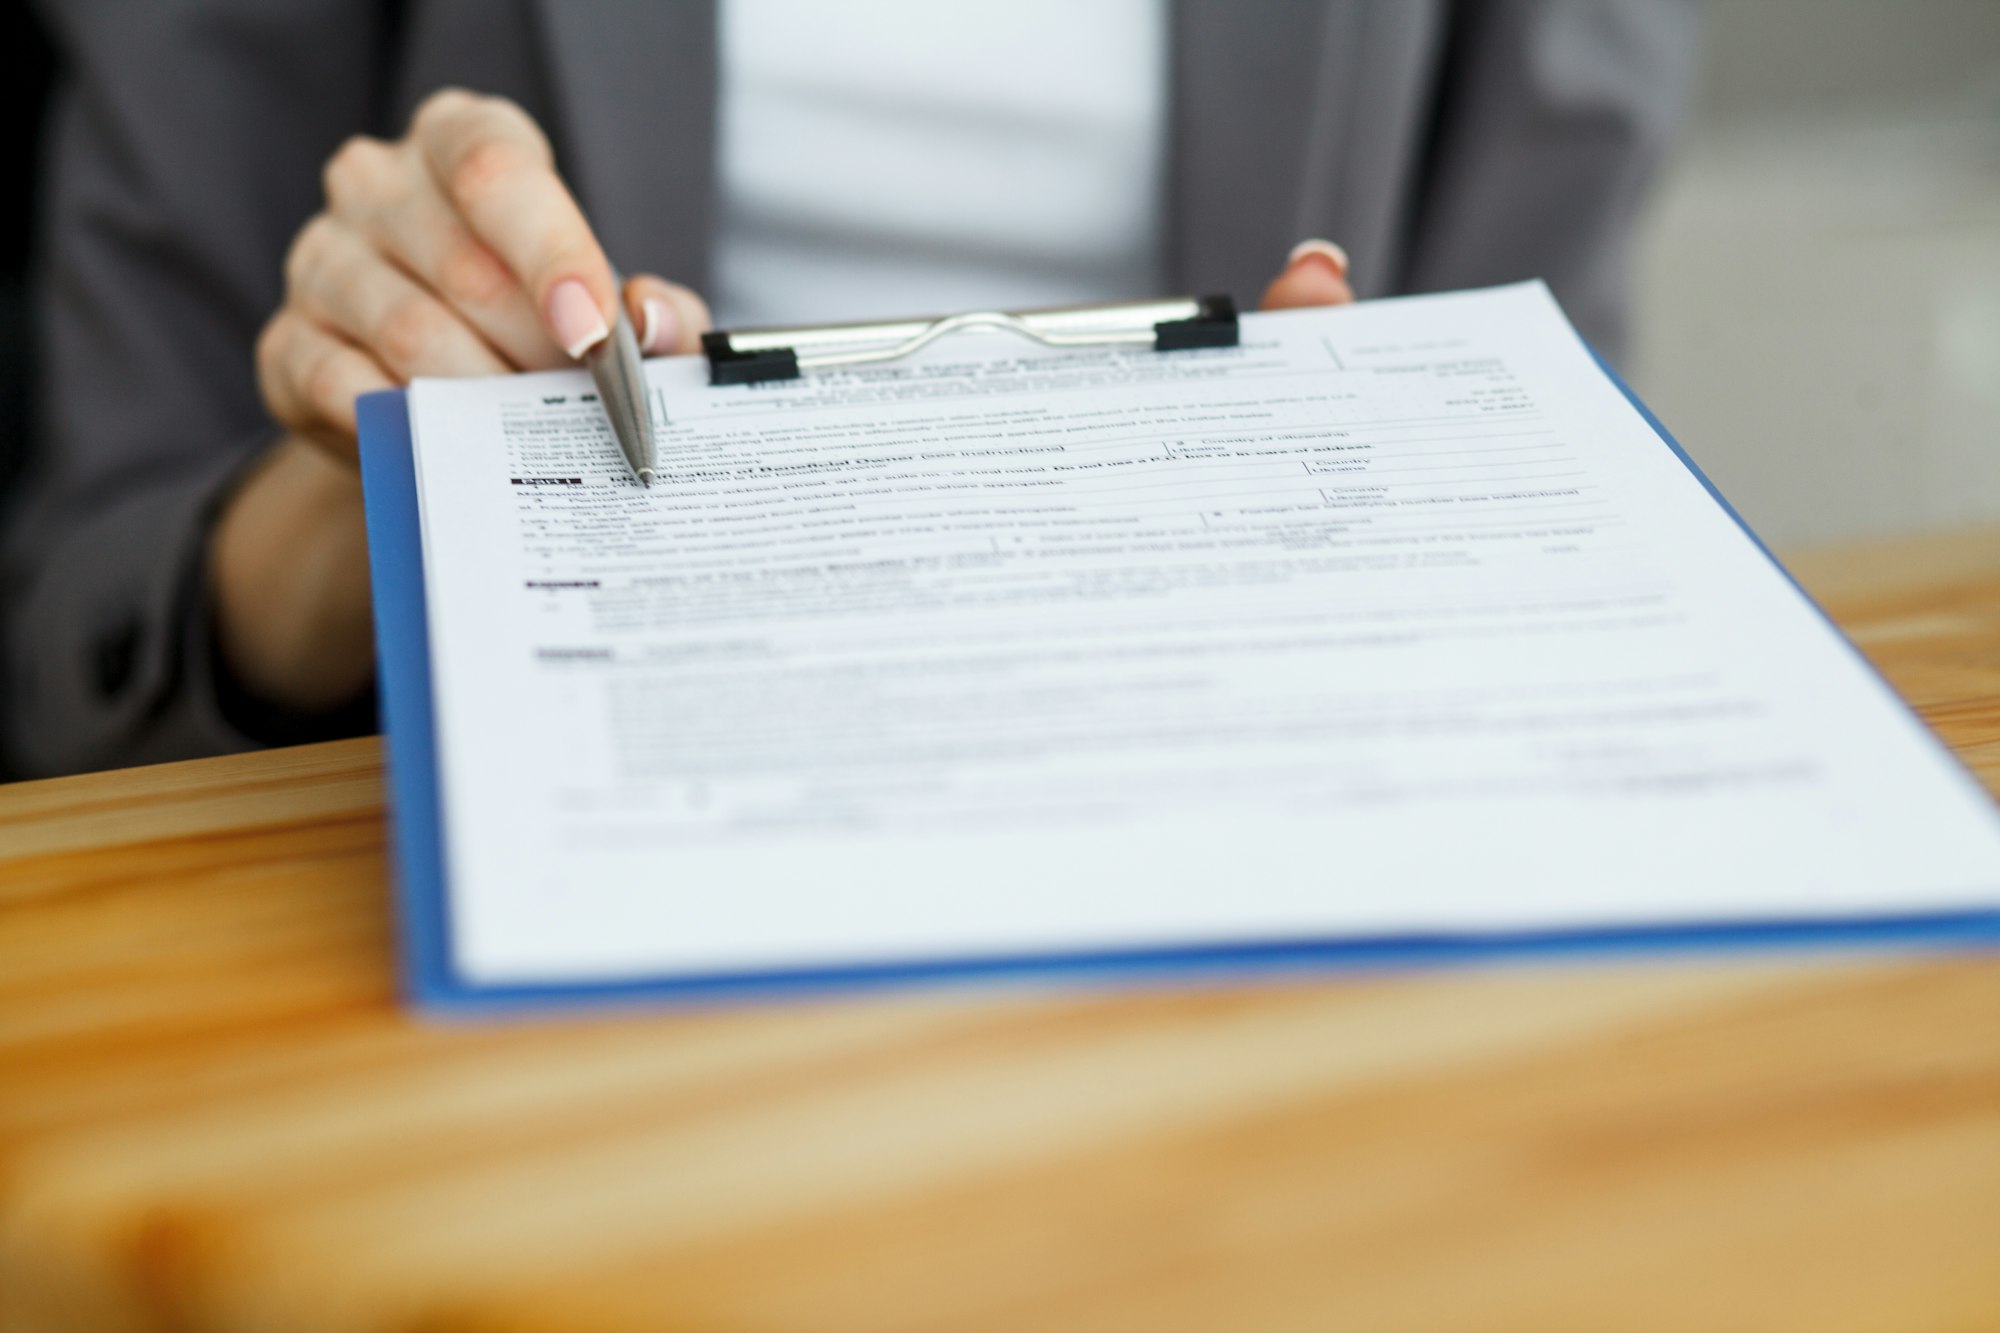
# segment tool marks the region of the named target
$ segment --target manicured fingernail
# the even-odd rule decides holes
[[[664,355],[672,353],[679,340],[680,326],[677,314],[668,302],[659,298],[647,298],[642,303],[643,319],[642,350],[649,355]]]
[[[549,294],[547,312],[550,325],[559,343],[571,358],[578,358],[609,336],[609,329],[601,312],[586,286],[580,280],[570,279],[558,283]]]
[[[1349,269],[1349,257],[1342,247],[1328,240],[1313,238],[1302,241],[1293,248],[1287,259],[1288,267],[1310,256],[1319,256],[1329,261],[1339,276],[1345,277]]]

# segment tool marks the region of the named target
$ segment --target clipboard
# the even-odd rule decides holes
[[[378,684],[386,742],[402,990],[411,1004],[429,1014],[469,1016],[639,1003],[711,1003],[866,990],[904,985],[1016,980],[1137,984],[1254,979],[1259,977],[1708,951],[1882,948],[1985,948],[2000,944],[2000,908],[1857,916],[1763,919],[1475,932],[1444,931],[913,960],[681,976],[641,977],[554,983],[475,984],[453,962],[450,873],[445,843],[418,497],[406,392],[393,389],[361,397],[357,405],[377,644]],[[1600,355],[1596,363],[1683,467],[1819,615],[1827,619],[1661,423]],[[734,333],[727,350],[756,356],[778,346],[799,362],[785,377],[813,367],[797,351],[818,344],[799,330],[759,330],[755,339]],[[916,334],[905,324],[832,326],[843,332],[890,327],[906,340]],[[1835,629],[1842,644],[1879,680],[1879,672]],[[1964,765],[1926,729],[1933,742],[1963,772]]]

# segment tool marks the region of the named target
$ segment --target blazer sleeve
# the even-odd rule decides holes
[[[1630,235],[1639,204],[1686,111],[1700,17],[1694,0],[1463,0],[1454,6],[1423,178],[1420,184],[1400,284],[1407,291],[1433,291],[1543,277],[1587,339],[1614,361],[1624,350]]]
[[[0,697],[8,751],[19,770],[42,774],[189,757],[354,727],[355,718],[245,720],[215,662],[203,566],[210,522],[230,487],[275,434],[256,393],[252,351],[259,328],[280,300],[282,257],[291,237],[319,203],[319,165],[345,136],[370,124],[381,5],[354,0],[134,4],[76,0],[45,15],[64,59],[43,176],[36,312],[39,347],[38,432],[0,568],[6,671]]]

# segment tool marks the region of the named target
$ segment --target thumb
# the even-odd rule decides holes
[[[1265,291],[1260,308],[1270,310],[1349,304],[1356,299],[1347,281],[1348,259],[1344,249],[1329,241],[1311,238],[1297,245],[1288,257],[1286,267]]]
[[[690,353],[700,350],[700,335],[713,327],[707,304],[692,290],[651,275],[635,275],[624,283],[624,297],[645,356],[659,356]]]

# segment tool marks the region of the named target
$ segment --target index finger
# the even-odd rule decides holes
[[[413,121],[412,136],[436,181],[473,233],[489,246],[521,281],[557,345],[576,358],[608,336],[618,292],[611,267],[573,196],[556,172],[547,140],[525,111],[505,100],[449,89],[426,100]]]

